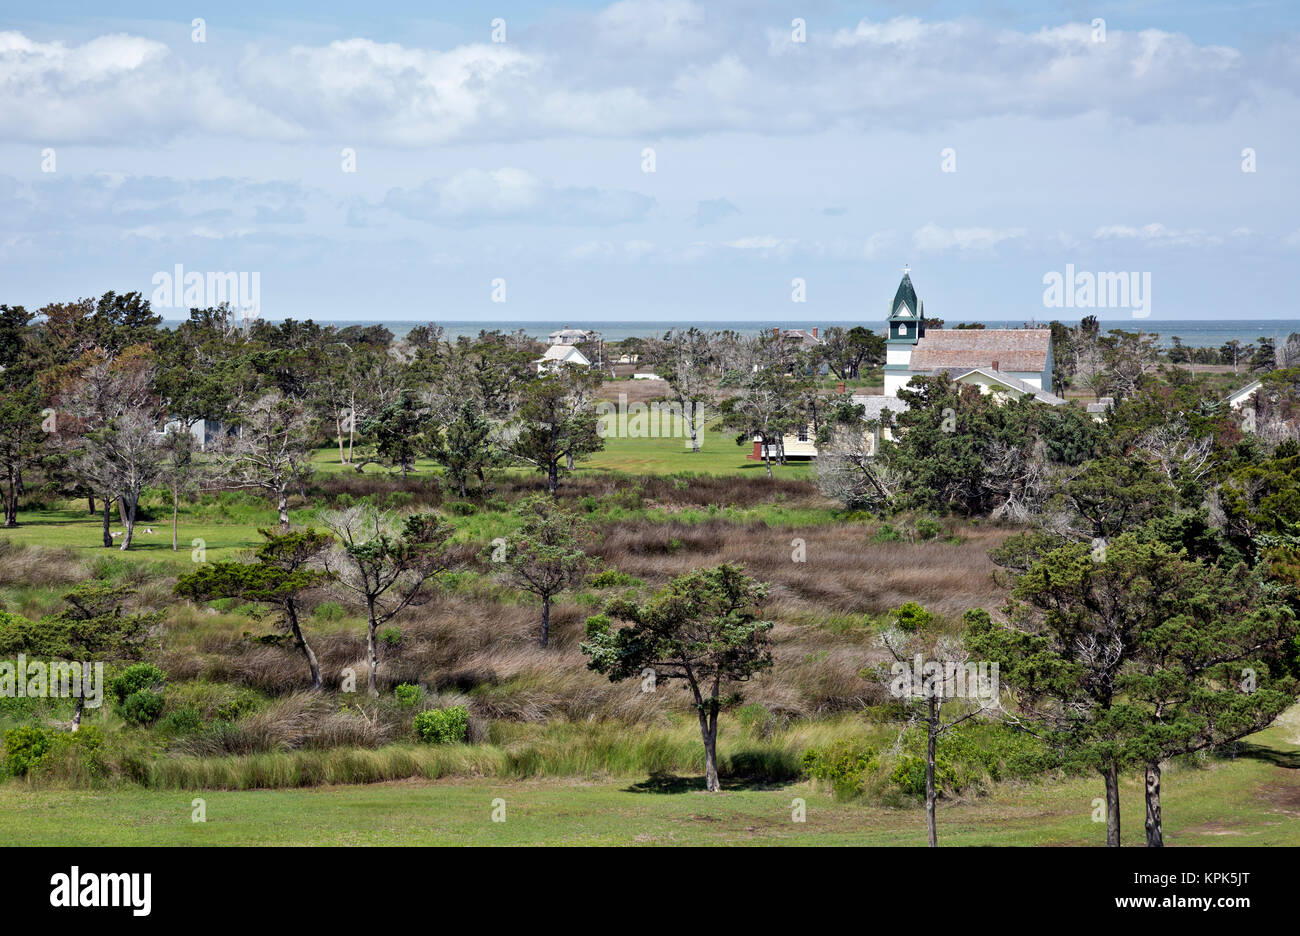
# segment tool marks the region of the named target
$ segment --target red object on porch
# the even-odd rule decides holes
[[[753,444],[753,452],[747,456],[748,459],[753,460],[762,460],[762,455],[761,442],[755,441]]]

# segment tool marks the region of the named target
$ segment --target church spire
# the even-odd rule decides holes
[[[895,321],[902,317],[914,321],[923,318],[923,304],[917,298],[910,276],[910,267],[905,266],[902,277],[889,311],[889,321]]]

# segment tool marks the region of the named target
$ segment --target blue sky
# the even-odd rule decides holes
[[[56,0],[0,14],[0,301],[37,306],[110,289],[151,291],[160,270],[259,272],[261,314],[325,319],[834,321],[882,319],[905,262],[931,315],[953,320],[1076,317],[1044,305],[1044,276],[1061,271],[1149,273],[1151,319],[1300,318],[1300,14],[1292,3],[1151,2],[1147,3],[694,3],[684,0],[560,3],[226,3],[183,9],[161,2],[102,5]],[[1109,320],[1132,320],[1127,307],[1096,309]],[[205,19],[204,42],[193,42],[193,17]],[[505,42],[493,42],[493,19],[505,20]]]

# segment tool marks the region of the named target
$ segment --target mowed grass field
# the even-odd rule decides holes
[[[923,809],[884,808],[837,800],[806,783],[759,787],[731,786],[715,796],[702,792],[699,778],[641,779],[509,781],[484,779],[389,783],[294,790],[231,792],[80,791],[38,790],[13,783],[0,787],[0,842],[15,845],[831,845],[922,846],[925,842]],[[1300,749],[1276,727],[1262,735],[1237,758],[1201,768],[1169,768],[1163,803],[1167,846],[1300,845]],[[1093,820],[1094,800],[1103,794],[1099,779],[1080,777],[1056,782],[1000,784],[988,795],[963,802],[942,804],[937,815],[941,846],[1103,846],[1105,826]],[[1142,788],[1136,776],[1125,779],[1121,795],[1125,845],[1144,845]],[[195,798],[202,798],[207,821],[194,822]],[[794,821],[796,798],[805,801],[804,822]]]

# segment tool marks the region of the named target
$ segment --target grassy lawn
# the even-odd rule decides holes
[[[836,800],[804,783],[763,787],[733,787],[716,796],[701,792],[699,778],[649,781],[643,778],[588,780],[509,781],[486,779],[391,783],[296,790],[190,793],[127,789],[113,792],[34,790],[15,782],[0,788],[0,833],[7,844],[94,845],[329,845],[536,844],[854,845],[923,846],[925,816],[920,808],[889,809]],[[1166,841],[1170,846],[1255,845],[1300,845],[1300,761],[1292,744],[1288,753],[1277,747],[1202,769],[1174,769],[1167,772],[1164,802]],[[941,806],[938,819],[941,845],[1104,845],[1104,826],[1092,821],[1093,799],[1101,795],[1101,781],[1085,777],[1059,782],[1001,785],[989,796]],[[1123,784],[1124,845],[1143,845],[1141,786],[1135,777]],[[195,795],[206,802],[206,823],[190,821]],[[792,800],[806,800],[806,822],[792,822]],[[505,800],[505,822],[492,822],[493,800]]]
[[[663,474],[692,473],[722,476],[765,476],[764,462],[748,459],[753,445],[737,446],[733,435],[708,428],[703,435],[700,453],[691,452],[688,441],[681,438],[606,438],[606,448],[580,463],[579,472],[592,470],[654,475]],[[802,479],[810,477],[811,467],[808,461],[772,466],[776,477]]]

